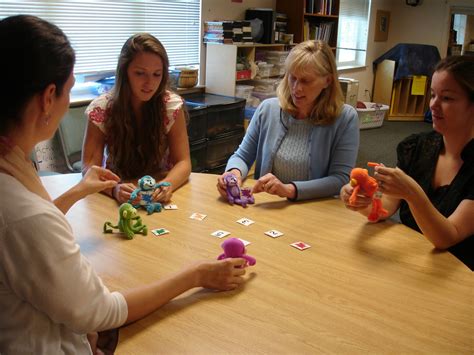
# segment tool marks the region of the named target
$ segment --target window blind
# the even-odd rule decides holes
[[[120,49],[126,40],[133,34],[140,32],[149,32],[158,38],[166,48],[170,61],[170,66],[192,65],[199,64],[200,36],[200,0],[138,0],[110,1],[104,0],[82,1],[6,1],[0,0],[0,18],[20,14],[36,15],[55,24],[65,32],[76,52],[75,74],[80,74],[115,70]]]
[[[370,0],[340,0],[339,20],[337,46],[337,57],[338,67],[353,66],[365,66],[366,51],[367,47],[368,27]]]

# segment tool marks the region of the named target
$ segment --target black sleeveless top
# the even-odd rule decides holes
[[[414,179],[421,186],[433,205],[443,216],[448,217],[453,213],[463,199],[474,200],[474,138],[465,146],[461,154],[464,163],[450,185],[446,185],[435,189],[432,185],[432,181],[439,155],[444,145],[442,135],[433,131],[409,136],[398,145],[397,152],[398,161],[397,166]],[[448,250],[472,270],[474,269],[474,234],[452,247]],[[400,219],[404,225],[421,232],[406,202],[402,200],[400,207]]]

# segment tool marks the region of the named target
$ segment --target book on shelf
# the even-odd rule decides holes
[[[337,15],[336,12],[337,0],[306,0],[305,3],[305,13],[309,14],[326,15]]]

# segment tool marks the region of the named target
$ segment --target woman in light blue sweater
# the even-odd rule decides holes
[[[331,50],[324,41],[306,41],[295,46],[289,54],[285,63],[286,73],[277,90],[278,98],[268,99],[261,103],[254,114],[242,143],[228,161],[225,174],[219,176],[217,187],[222,196],[226,197],[224,176],[232,172],[240,181],[246,177],[251,166],[255,161],[255,177],[258,181],[253,188],[253,193],[265,192],[294,200],[300,200],[320,198],[338,194],[341,187],[349,181],[350,170],[355,166],[359,143],[358,115],[355,109],[343,103],[343,97],[338,80],[335,60]]]

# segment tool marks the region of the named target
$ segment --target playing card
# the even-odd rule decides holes
[[[285,234],[277,230],[270,230],[263,233],[273,238],[277,238],[284,235]]]
[[[164,235],[170,233],[169,230],[168,230],[164,228],[157,228],[159,229],[155,229],[151,230],[152,234],[156,236],[159,236]]]
[[[174,204],[167,204],[169,205],[165,205],[164,204],[163,209],[168,210],[177,210],[178,208],[178,206]]]
[[[247,218],[242,218],[236,221],[236,222],[245,226],[248,226],[254,223],[255,223],[255,222]]]
[[[201,221],[205,219],[208,216],[205,214],[197,213],[193,213],[189,218]]]
[[[244,246],[246,246],[252,243],[250,243],[250,242],[240,238],[237,239],[241,240],[244,244]]]
[[[290,244],[291,246],[296,248],[300,250],[304,250],[309,248],[312,247],[308,244],[301,241],[297,242],[293,242],[295,243]]]
[[[210,234],[213,236],[218,238],[222,238],[227,236],[230,235],[230,232],[222,230],[218,230]]]

